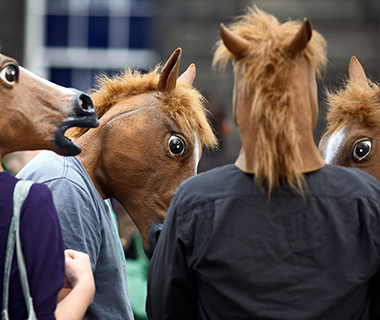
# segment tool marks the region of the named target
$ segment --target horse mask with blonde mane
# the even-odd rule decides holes
[[[239,131],[243,147],[235,164],[244,172],[254,174],[255,181],[268,188],[269,193],[286,182],[300,191],[304,180],[303,173],[317,170],[323,166],[324,162],[315,145],[312,133],[316,123],[318,111],[315,75],[319,75],[326,62],[326,43],[322,36],[316,32],[312,35],[312,26],[305,18],[302,22],[288,21],[282,24],[274,17],[254,7],[228,28],[221,26],[221,39],[217,44],[213,64],[224,69],[229,59],[235,61],[234,67],[233,116]]]

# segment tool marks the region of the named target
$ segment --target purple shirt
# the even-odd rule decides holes
[[[48,319],[55,319],[54,313],[57,303],[57,295],[64,283],[64,252],[63,243],[59,221],[53,202],[51,192],[46,186],[39,184],[34,184],[22,207],[20,222],[20,232],[22,245],[28,276],[30,290],[37,318],[41,320]],[[13,212],[13,192],[17,179],[6,172],[0,172],[0,256],[0,283],[3,283],[6,246],[10,224]],[[25,319],[27,314],[26,307],[21,287],[16,259],[16,254],[14,254],[11,273],[9,292],[9,315],[12,320]],[[1,284],[0,289],[0,305],[2,309],[3,289]]]

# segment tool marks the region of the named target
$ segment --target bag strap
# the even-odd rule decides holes
[[[19,227],[20,221],[20,214],[22,206],[26,198],[33,183],[32,181],[25,181],[21,180],[16,183],[13,196],[13,215],[10,227],[7,244],[4,276],[3,293],[3,301],[2,320],[9,320],[8,309],[9,281],[11,268],[15,244],[16,244],[16,252],[21,284],[22,289],[28,313],[28,320],[37,319],[35,313],[32,300],[30,293],[25,264],[24,257],[22,252]]]

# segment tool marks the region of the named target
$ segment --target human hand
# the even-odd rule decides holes
[[[93,301],[95,290],[95,285],[90,260],[88,255],[84,253],[68,249],[70,250],[65,250],[65,273],[66,283],[59,293],[57,307],[55,311],[56,320],[77,319],[82,319],[88,307]]]
[[[64,288],[73,288],[80,283],[84,283],[89,290],[93,290],[95,293],[95,287],[93,275],[90,260],[88,255],[82,252],[77,251],[69,249],[65,250],[65,283]]]

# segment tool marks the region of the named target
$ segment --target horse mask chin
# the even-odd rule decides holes
[[[160,223],[152,227],[149,233],[148,238],[148,243],[147,248],[144,248],[145,253],[148,258],[151,259],[153,255],[154,250],[157,244],[160,233],[164,224]]]

